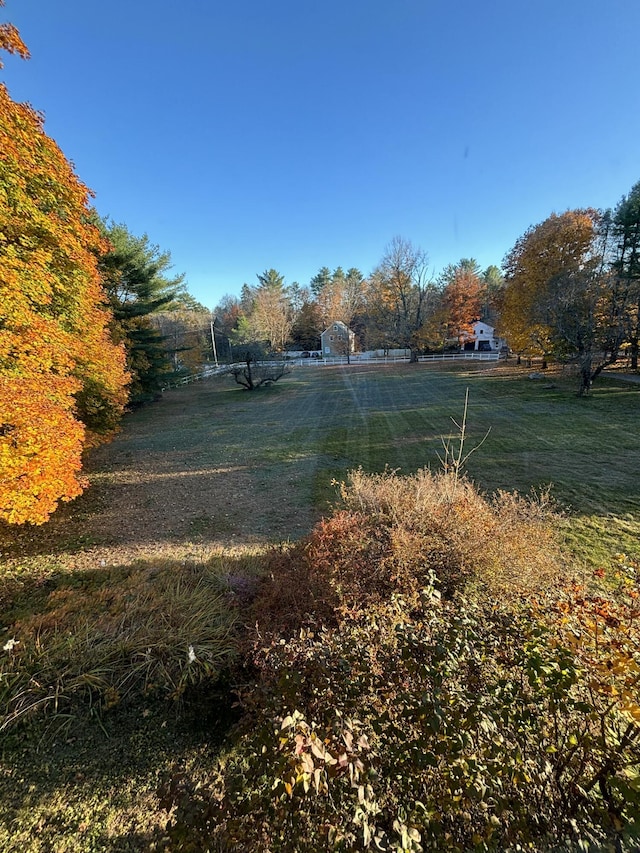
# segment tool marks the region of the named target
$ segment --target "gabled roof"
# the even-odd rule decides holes
[[[326,332],[330,332],[334,330],[336,326],[339,326],[341,330],[348,331],[352,334],[353,333],[347,326],[344,322],[337,320],[331,323],[321,334],[325,334]]]

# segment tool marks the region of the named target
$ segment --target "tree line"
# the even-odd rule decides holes
[[[631,369],[637,371],[640,348],[640,181],[611,210],[577,209],[551,215],[541,223],[527,229],[507,254],[500,269],[493,264],[483,271],[474,259],[465,258],[446,267],[437,277],[429,275],[427,252],[401,236],[393,238],[373,272],[366,279],[357,268],[330,270],[323,266],[304,288],[297,283],[286,287],[283,276],[273,268],[258,276],[257,286],[244,285],[240,297],[226,295],[215,310],[217,325],[230,349],[261,345],[270,351],[319,349],[321,332],[337,319],[352,328],[361,349],[408,348],[414,361],[421,353],[459,346],[471,334],[478,319],[494,327],[515,353],[577,365],[580,395],[586,395],[602,370],[625,357]]]
[[[257,275],[257,285],[244,284],[240,296],[226,295],[215,309],[216,329],[226,340],[230,356],[253,346],[271,352],[320,349],[320,333],[337,320],[344,322],[355,334],[360,350],[406,348],[415,360],[421,352],[443,349],[448,345],[457,346],[472,330],[473,323],[481,318],[488,322],[495,320],[504,279],[497,265],[483,271],[475,260],[463,258],[458,263],[448,265],[436,279],[429,274],[428,253],[407,239],[397,235],[390,241],[378,265],[367,278],[355,266],[348,269],[322,267],[305,287],[296,282],[286,286],[284,276],[274,268]]]
[[[541,223],[528,229],[507,255],[503,264],[506,284],[501,302],[500,322],[512,348],[519,352],[553,356],[561,361],[576,363],[580,378],[580,394],[587,395],[594,380],[604,368],[626,356],[632,370],[637,370],[640,347],[640,181],[620,200],[613,210],[579,209],[551,215]]]

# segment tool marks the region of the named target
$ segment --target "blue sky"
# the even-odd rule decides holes
[[[321,266],[357,267],[368,275],[396,234],[427,250],[434,273],[466,256],[497,266],[525,229],[555,212],[582,206],[611,207],[640,179],[640,103],[637,62],[640,3],[636,0],[337,0],[182,0],[178,3],[161,0],[7,0],[0,19],[16,24],[32,53],[28,63],[8,56],[1,74],[15,100],[28,101],[46,116],[46,129],[74,164],[80,178],[94,191],[97,210],[171,252],[175,272],[185,272],[189,291],[211,309],[225,293],[237,294],[263,270],[274,267],[291,283],[307,284]]]

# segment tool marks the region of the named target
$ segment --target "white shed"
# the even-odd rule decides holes
[[[496,336],[494,328],[488,324],[482,321],[478,321],[473,324],[473,329],[472,333],[463,332],[461,335],[462,340],[461,349],[466,351],[495,352],[501,351],[506,345],[506,341],[502,338]]]

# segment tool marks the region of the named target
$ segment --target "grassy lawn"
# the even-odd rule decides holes
[[[393,367],[360,367],[298,370],[291,379],[265,393],[241,397],[216,388],[216,462],[226,457],[252,470],[254,490],[282,496],[279,506],[286,509],[283,530],[278,504],[271,503],[276,536],[298,535],[308,521],[303,511],[307,506],[323,513],[336,496],[332,482],[354,467],[376,472],[387,467],[410,473],[424,466],[439,467],[444,437],[458,437],[452,419],[461,420],[466,388],[469,392],[466,448],[485,442],[468,460],[467,471],[481,489],[490,492],[500,489],[525,491],[550,487],[552,496],[572,516],[567,538],[589,562],[599,563],[617,550],[638,553],[640,494],[637,484],[637,461],[640,456],[640,435],[637,428],[640,387],[604,378],[595,388],[589,400],[576,397],[574,380],[554,377],[552,382],[528,380],[527,373],[503,367],[435,367],[428,365],[405,365]],[[201,386],[195,403],[215,390]],[[199,442],[197,420],[193,425],[193,439]],[[255,523],[268,526],[258,513]]]
[[[117,440],[93,453],[88,465],[92,488],[41,528],[0,531],[5,580],[2,596],[4,643],[16,618],[35,618],[63,594],[69,603],[76,587],[87,597],[87,589],[102,591],[135,571],[151,578],[156,571],[179,574],[185,563],[211,569],[220,564],[220,576],[243,572],[264,546],[303,536],[337,498],[336,481],[358,466],[369,472],[392,468],[409,474],[424,466],[439,467],[444,438],[456,439],[468,388],[466,451],[483,442],[467,461],[468,473],[483,491],[545,489],[566,511],[564,538],[588,569],[609,564],[617,551],[640,557],[640,491],[638,484],[640,386],[609,379],[598,381],[589,400],[576,397],[574,381],[554,375],[551,380],[529,380],[526,369],[465,363],[457,366],[408,365],[381,367],[301,368],[275,386],[249,394],[219,379],[168,392],[161,402],[129,415]],[[25,851],[66,850],[144,850],[162,818],[153,811],[157,773],[177,760],[193,770],[215,755],[232,715],[226,701],[194,692],[186,696],[180,714],[175,704],[139,699],[109,712],[101,723],[70,718],[64,727],[44,732],[39,726],[2,734],[0,849]]]
[[[606,559],[608,552],[625,550],[637,553],[640,513],[640,493],[635,475],[640,448],[637,420],[640,397],[637,387],[607,381],[596,387],[590,400],[578,399],[571,382],[554,381],[555,389],[501,369],[472,372],[457,370],[423,372],[416,382],[409,372],[379,377],[373,396],[367,374],[354,374],[348,379],[349,390],[363,405],[347,427],[338,426],[327,439],[339,445],[343,437],[350,457],[346,467],[361,465],[367,470],[379,470],[385,464],[409,473],[422,466],[439,467],[443,450],[442,437],[458,438],[452,418],[461,423],[465,391],[469,389],[466,450],[482,444],[467,460],[467,472],[481,489],[490,493],[500,489],[524,492],[550,487],[552,496],[571,516],[569,540],[590,563]]]
[[[575,381],[554,377],[552,382],[528,380],[526,369],[463,364],[456,366],[406,365],[389,367],[301,368],[277,385],[248,394],[219,379],[167,392],[162,402],[131,414],[116,441],[95,451],[89,462],[91,488],[71,505],[64,505],[47,525],[18,532],[0,530],[0,549],[10,563],[17,557],[22,568],[30,569],[24,558],[38,556],[41,562],[81,563],[79,555],[105,547],[108,564],[116,546],[119,562],[161,550],[164,556],[198,554],[213,543],[224,547],[295,539],[306,533],[337,496],[332,480],[343,478],[350,468],[380,471],[386,466],[408,474],[423,466],[439,467],[443,438],[458,435],[452,419],[460,420],[468,387],[467,450],[486,440],[468,460],[467,471],[482,490],[508,489],[524,492],[549,486],[555,499],[572,514],[571,540],[598,563],[609,550],[636,550],[640,493],[636,480],[640,438],[637,426],[640,386],[603,378],[587,400],[575,396]]]

